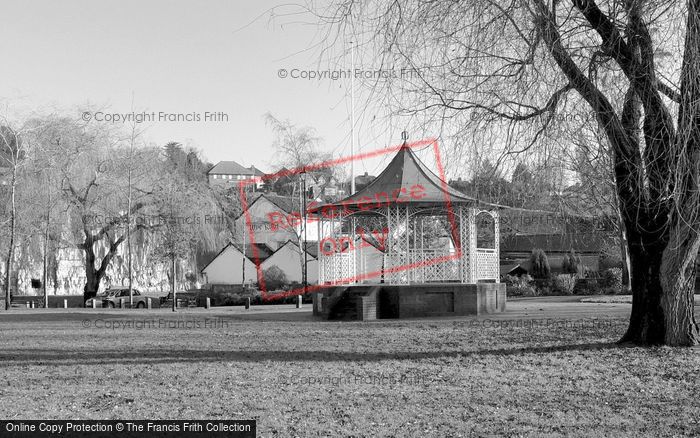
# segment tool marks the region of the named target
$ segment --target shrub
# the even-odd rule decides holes
[[[531,269],[533,277],[537,279],[549,279],[551,276],[551,269],[549,264],[548,259],[544,251],[540,249],[533,249],[530,259]]]
[[[527,285],[507,285],[507,296],[523,296],[527,297],[538,296],[538,291],[533,286]]]
[[[254,290],[250,296],[251,296],[251,305],[258,305],[263,304],[262,296],[262,292],[259,290]]]
[[[576,295],[593,295],[602,294],[603,290],[600,288],[598,279],[595,277],[586,277],[577,279],[573,292]]]
[[[272,266],[262,271],[265,284],[265,288],[269,291],[282,289],[288,284],[288,280],[285,273],[277,266]]]
[[[537,296],[538,294],[537,289],[531,285],[533,280],[531,276],[526,274],[527,275],[519,276],[506,275],[504,279],[506,285],[507,295],[512,296]]]
[[[228,306],[239,305],[242,301],[241,297],[238,293],[230,292],[225,292],[220,294],[218,298],[217,305]]]
[[[601,287],[605,288],[607,292],[612,292],[613,294],[617,294],[621,293],[622,289],[622,268],[610,268],[605,270],[601,274],[601,279],[600,283]]]
[[[572,295],[577,281],[577,276],[568,274],[559,274],[554,277],[553,282],[553,286],[554,292],[563,295]]]
[[[565,254],[563,261],[562,266],[564,273],[573,274],[581,274],[585,270],[580,257],[575,253],[573,249],[571,249],[569,254]]]

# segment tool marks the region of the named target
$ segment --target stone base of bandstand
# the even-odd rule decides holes
[[[506,285],[502,283],[480,283],[473,284],[447,283],[437,283],[406,285],[372,284],[332,286],[322,292],[313,294],[313,311],[315,315],[331,320],[361,320],[479,315],[504,312],[506,308]]]

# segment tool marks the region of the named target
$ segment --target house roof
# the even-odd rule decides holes
[[[600,253],[611,236],[607,233],[557,233],[555,234],[535,234],[503,236],[501,243],[501,252],[530,252],[534,249],[542,249],[545,253],[550,252],[567,252],[573,249],[576,253]]]
[[[235,246],[230,243],[229,243],[223,247],[201,270],[199,271],[203,273],[206,268],[210,265],[230,247],[234,247],[233,248],[240,253],[240,251]]]
[[[250,166],[250,168],[249,168],[253,173],[254,176],[264,176],[265,174],[264,172],[254,166]]]
[[[448,199],[451,203],[468,204],[477,204],[476,200],[451,187],[427,167],[415,154],[410,147],[404,145],[398,152],[380,175],[364,188],[340,201],[333,204],[326,204],[349,209],[355,209],[360,210],[361,205],[367,205],[369,199],[376,201],[382,196],[387,196],[391,198],[396,198],[401,193],[399,202],[417,205],[443,205]],[[423,187],[420,198],[410,196],[411,191],[417,184]],[[309,211],[316,212],[321,211],[322,206]],[[396,199],[390,199],[389,203],[396,203]],[[387,204],[387,200],[382,200],[383,204]]]
[[[528,262],[519,262],[519,263],[504,265],[500,265],[500,275],[518,275],[523,274],[529,272],[530,267]],[[528,266],[524,266],[525,263]]]
[[[258,252],[258,260],[261,262],[270,256],[274,251],[267,245],[263,243],[256,243],[254,244],[257,248]],[[218,252],[216,256],[211,259],[199,272],[203,272],[210,265],[230,247],[231,247],[239,253],[241,253],[239,246],[232,243],[228,243]],[[253,248],[251,244],[246,245],[245,257],[250,261],[254,263],[255,261],[253,257]]]
[[[305,246],[306,248],[306,252],[310,255],[317,259],[318,257],[319,250],[318,243],[317,241],[307,241]]]
[[[252,195],[252,200],[249,200],[248,209],[252,207],[254,203],[258,202],[262,198],[264,198],[282,210],[287,213],[293,213],[295,209],[294,203],[297,197],[279,195],[274,193],[256,193]]]
[[[240,175],[261,176],[265,174],[254,166],[247,168],[238,163],[234,161],[221,161],[213,166],[208,172],[208,174]]]
[[[314,241],[307,241],[305,247],[306,245],[306,253],[310,256],[317,260],[318,256],[318,242]],[[274,250],[268,258],[272,257],[276,253],[286,246],[291,244],[298,247],[300,246],[293,240],[289,239],[284,244],[279,246],[276,250]]]
[[[262,262],[271,256],[275,251],[265,243],[256,243],[252,244],[247,244],[245,253],[246,257],[252,261],[257,262]],[[253,245],[257,248],[257,251],[254,251]]]

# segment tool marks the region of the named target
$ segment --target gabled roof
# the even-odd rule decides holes
[[[522,261],[514,264],[500,265],[500,275],[521,275],[529,272],[530,268],[529,261]]]
[[[377,200],[382,196],[387,196],[391,199],[390,203],[395,203],[396,197],[400,195],[400,202],[421,205],[443,205],[448,199],[451,203],[476,204],[477,200],[466,195],[450,186],[428,168],[415,154],[410,147],[404,145],[398,152],[382,173],[364,188],[344,199],[333,204],[347,208],[359,208],[360,205],[368,203],[368,199]],[[412,188],[418,185],[423,186],[419,196],[411,196]],[[316,208],[312,210],[317,212],[321,208]]]
[[[318,243],[317,241],[307,241],[305,247],[306,245],[306,252],[310,255],[317,259],[318,257],[319,250]]]
[[[203,267],[203,268],[199,271],[203,273],[206,268],[210,265],[220,256],[230,247],[231,247],[240,253],[240,250],[235,246],[231,243],[228,243]]]
[[[262,262],[271,256],[275,251],[265,243],[255,243],[253,244],[247,244],[245,254],[247,258],[254,262]],[[257,247],[257,252],[254,251],[253,246]]]
[[[273,251],[269,246],[263,243],[254,243],[258,250],[258,259],[261,263],[263,261],[271,255]],[[239,246],[232,243],[228,243],[218,252],[216,256],[211,259],[199,272],[202,272],[227,250],[230,246],[232,248],[240,254],[243,255],[240,250]],[[255,259],[253,257],[253,250],[252,245],[248,244],[246,247],[245,256],[251,263],[255,263]]]
[[[314,259],[318,259],[318,242],[312,242],[306,241],[306,253]],[[283,248],[290,244],[295,246],[299,249],[299,245],[293,240],[289,239],[285,243],[281,245],[275,250],[266,258],[271,258],[275,254]],[[261,258],[261,262],[263,261]],[[311,259],[308,260],[311,261]]]
[[[238,163],[234,161],[221,161],[213,166],[208,172],[208,174],[240,175],[261,176],[265,174],[254,166],[247,168]]]
[[[278,195],[274,193],[256,193],[248,201],[248,210],[257,202],[262,198],[263,198],[270,202],[283,211],[287,213],[293,213],[295,209],[294,206],[295,197],[289,196]]]
[[[254,166],[250,166],[250,168],[249,168],[254,176],[264,176],[265,174],[264,172]]]

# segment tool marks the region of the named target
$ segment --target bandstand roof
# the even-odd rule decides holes
[[[382,202],[382,206],[399,203],[426,207],[443,206],[448,200],[453,204],[467,204],[474,205],[478,204],[493,207],[498,206],[480,202],[451,187],[424,164],[408,146],[404,145],[380,175],[366,187],[340,201],[309,209],[309,213],[316,213],[330,206],[354,210],[373,210],[372,206]]]

